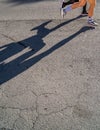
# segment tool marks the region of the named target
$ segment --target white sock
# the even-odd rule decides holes
[[[92,17],[88,17],[88,21],[90,21],[94,19]]]
[[[64,8],[64,12],[67,12],[72,10],[72,9],[71,5],[69,5]]]

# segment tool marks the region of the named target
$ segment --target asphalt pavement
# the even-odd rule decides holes
[[[45,1],[37,0],[39,1],[31,0],[0,0],[0,130],[100,130],[100,14],[100,3],[98,0],[94,15],[95,19],[99,24],[99,26],[95,27],[88,26],[87,21],[87,17],[79,17],[81,12],[81,8],[68,13],[63,20],[59,14],[60,2],[58,1]]]

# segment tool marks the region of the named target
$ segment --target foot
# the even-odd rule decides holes
[[[62,8],[60,9],[60,13],[62,17],[63,19],[66,14],[66,11],[65,13],[64,8]]]
[[[88,16],[88,12],[84,11],[86,12],[82,12],[81,16]]]
[[[93,19],[89,19],[91,20],[88,20],[88,24],[92,26],[98,26],[98,22],[97,24]]]

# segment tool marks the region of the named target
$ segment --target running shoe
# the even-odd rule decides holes
[[[60,13],[62,17],[63,19],[66,14],[66,11],[65,13],[64,8],[62,8],[60,9]]]
[[[89,19],[88,22],[89,25],[94,26],[98,26],[98,23],[93,20],[94,19]]]
[[[82,12],[81,16],[88,16],[88,12]]]

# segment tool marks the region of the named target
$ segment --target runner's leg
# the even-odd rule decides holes
[[[72,3],[72,7],[71,5],[72,9],[74,9],[79,7],[83,7],[86,3],[86,0],[80,0],[79,2],[75,2],[73,5]]]
[[[88,0],[89,4],[90,4],[88,12],[88,16],[91,17],[92,17],[94,13],[95,3],[96,5],[96,0]]]

